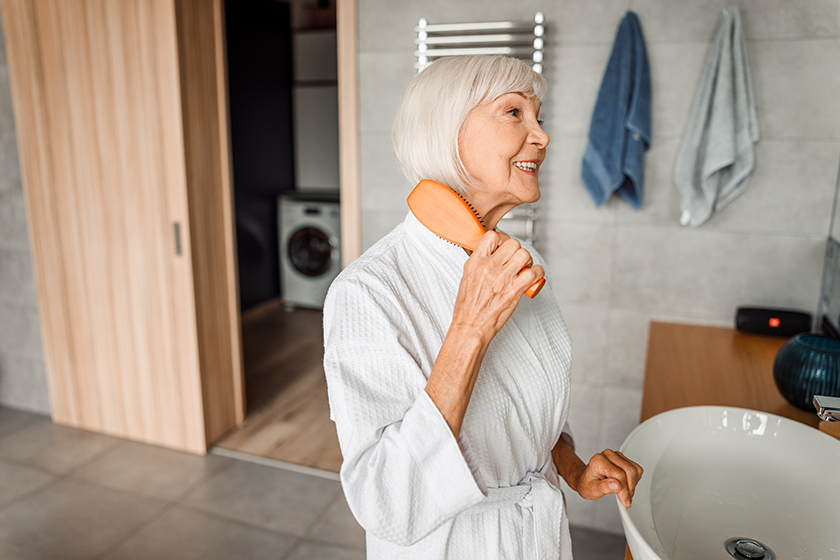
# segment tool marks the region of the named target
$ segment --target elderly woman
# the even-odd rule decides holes
[[[331,287],[324,308],[325,366],[331,407],[344,459],[340,475],[349,506],[367,534],[367,552],[370,559],[571,559],[571,546],[558,474],[585,499],[596,499],[615,492],[627,508],[643,469],[617,451],[605,450],[585,464],[577,457],[567,426],[571,356],[570,338],[549,285],[531,300],[522,293],[544,275],[543,260],[534,250],[494,228],[502,217],[515,206],[539,200],[538,174],[550,140],[538,121],[546,81],[519,60],[505,57],[476,56],[442,59],[415,77],[400,102],[392,138],[398,162],[412,184],[426,178],[445,184],[468,200],[484,220],[487,231],[471,254],[437,236],[412,215],[344,270]]]

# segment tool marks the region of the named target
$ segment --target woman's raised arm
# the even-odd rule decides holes
[[[451,324],[431,372],[425,389],[457,439],[484,356],[490,343],[512,314],[527,288],[545,275],[540,265],[522,271],[533,263],[530,254],[514,239],[503,233],[489,231],[481,239],[465,264]]]

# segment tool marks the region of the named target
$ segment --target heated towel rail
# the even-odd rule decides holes
[[[419,72],[440,57],[476,54],[493,54],[513,56],[530,64],[537,73],[542,73],[544,66],[545,40],[545,20],[542,12],[535,13],[534,22],[510,21],[471,23],[430,24],[425,18],[420,20],[415,29],[417,36],[415,40],[417,61],[415,67]]]

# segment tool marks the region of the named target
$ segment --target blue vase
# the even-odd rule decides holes
[[[814,395],[822,395],[840,397],[840,340],[819,334],[803,333],[789,340],[777,353],[773,368],[774,380],[780,392],[789,403],[805,411],[814,412],[812,401]]]

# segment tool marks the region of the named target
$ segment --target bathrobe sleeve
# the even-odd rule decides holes
[[[415,543],[464,510],[482,500],[484,495],[459,445],[439,411],[424,389],[431,366],[423,357],[415,323],[400,310],[393,295],[360,281],[339,279],[331,288],[324,307],[325,366],[332,417],[335,421],[344,460],[341,470],[341,479],[350,508],[363,529],[380,538],[404,546]]]

